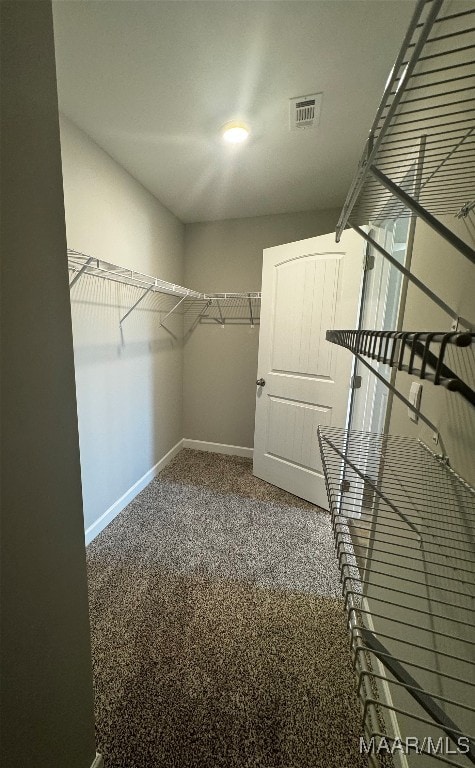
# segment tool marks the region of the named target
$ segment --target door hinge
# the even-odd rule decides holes
[[[344,493],[349,491],[350,489],[350,481],[346,479],[344,479],[341,484],[341,492]]]
[[[361,388],[362,383],[362,379],[361,375],[354,375],[351,377],[351,381],[350,385],[352,389],[356,389]]]
[[[375,258],[373,254],[368,251],[365,256],[364,263],[364,269],[365,271],[369,271],[373,269],[375,264]]]
[[[373,481],[369,477],[365,476],[364,480],[362,496],[361,501],[362,507],[368,508],[372,508],[374,504],[376,493],[374,487]]]

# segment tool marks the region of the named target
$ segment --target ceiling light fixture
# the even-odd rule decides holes
[[[238,144],[244,142],[248,138],[250,131],[249,127],[245,123],[233,121],[228,123],[227,123],[222,127],[221,131],[224,141],[230,144]]]

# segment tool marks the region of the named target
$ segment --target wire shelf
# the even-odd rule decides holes
[[[160,294],[177,297],[179,299],[167,312],[160,322],[163,328],[168,317],[175,313],[185,314],[194,321],[226,324],[249,323],[253,326],[259,323],[261,292],[242,292],[202,293],[137,271],[122,267],[72,249],[68,249],[68,266],[70,274],[70,290],[83,275],[96,277],[143,289],[136,301],[121,318],[120,324],[138,307],[149,294]]]
[[[435,760],[455,767],[475,764],[474,707],[475,639],[473,633],[475,594],[475,493],[451,468],[419,441],[408,438],[320,427],[318,433],[351,640],[351,647],[362,707],[364,731],[368,738],[384,735],[389,742],[416,736],[421,753],[430,755],[430,761],[414,764],[431,766]],[[435,755],[427,738],[442,747]]]
[[[331,330],[326,333],[327,340],[348,349],[355,354],[364,356],[376,361],[444,387],[451,391],[457,391],[469,402],[475,406],[475,391],[443,361],[448,347],[469,347],[475,338],[475,332],[422,332],[359,330]]]
[[[209,323],[218,324],[222,326],[235,324],[248,323],[252,326],[260,323],[260,317],[261,293],[250,293],[248,294],[219,294],[209,295],[205,309],[200,318],[200,323]]]
[[[465,216],[473,209],[475,196],[475,8],[472,2],[460,2],[456,6],[448,0],[419,0],[416,10],[385,90],[337,226],[337,241],[347,223],[357,224],[414,215],[405,201],[394,197],[394,190],[384,185],[385,177],[415,200],[425,209],[438,216],[445,214]]]
[[[68,249],[68,267],[72,275],[70,282],[70,289],[82,275],[90,275],[120,283],[135,286],[147,290],[179,296],[187,296],[197,298],[204,298],[204,294],[192,290],[168,281],[113,264],[87,255],[73,249]]]

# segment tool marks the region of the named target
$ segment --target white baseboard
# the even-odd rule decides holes
[[[180,440],[173,448],[148,471],[128,490],[112,505],[90,526],[85,530],[85,542],[87,546],[134,498],[137,494],[151,482],[155,476],[159,474],[165,467],[184,446],[184,441]]]
[[[91,768],[104,768],[104,763],[101,754],[97,753],[96,752],[96,756],[91,766]]]
[[[223,454],[241,456],[252,458],[254,449],[246,447],[224,444],[183,438],[183,448],[187,448],[197,450]]]
[[[158,462],[147,472],[94,522],[85,530],[85,542],[87,546],[133,499],[144,488],[159,474],[182,448],[187,448],[215,453],[240,456],[252,458],[254,449],[246,447],[195,440],[185,438],[181,440]],[[97,768],[101,768],[99,763]],[[94,763],[92,768],[96,768]]]

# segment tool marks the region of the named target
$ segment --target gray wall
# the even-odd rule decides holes
[[[184,438],[249,447],[253,447],[258,341],[258,326],[252,330],[249,325],[224,327],[201,324],[185,339],[184,383]],[[262,252],[265,248],[334,231],[340,210],[325,210],[266,216],[187,225],[185,237],[185,281],[190,287],[207,292],[238,291],[259,291],[261,286]]]
[[[166,323],[174,335],[160,327],[160,320],[176,299],[149,297],[125,321],[121,335],[119,320],[141,295],[142,290],[84,275],[71,290],[71,295],[85,524],[87,529],[165,455],[183,436],[182,407],[183,348],[180,317],[173,318]],[[96,144],[66,118],[61,118],[61,143],[68,246],[101,259],[182,284],[184,225]]]
[[[424,223],[419,220],[416,226],[411,270],[463,317],[470,321],[475,328],[475,270],[467,258],[461,255]],[[475,485],[475,466],[473,459],[475,448],[475,410],[459,395],[426,382],[423,386],[421,409],[439,429],[445,444],[452,467],[468,481]],[[450,330],[451,319],[414,286],[409,285],[402,328],[409,330]],[[395,434],[419,436],[437,452],[438,448],[432,441],[432,432],[422,423],[415,425],[408,418],[406,408],[394,397],[389,432]],[[469,382],[475,379],[475,353],[473,349],[465,350],[448,350],[447,363]],[[467,220],[458,220],[453,217],[441,217],[442,221],[460,237],[473,246],[475,242],[475,216],[472,212]],[[396,380],[397,385],[407,397],[413,378],[403,373],[399,373]]]
[[[51,6],[49,2],[2,2],[2,342],[2,599],[2,764],[18,768],[48,768],[53,765],[71,768],[90,768],[95,755],[93,704],[80,472],[66,250]]]
[[[464,677],[460,670],[469,669],[468,663],[474,663],[466,645],[459,645],[455,638],[470,642],[473,634],[467,626],[453,623],[461,618],[470,599],[458,596],[451,580],[457,573],[458,540],[470,542],[471,530],[461,513],[455,520],[453,506],[437,496],[434,490],[437,466],[433,476],[417,475],[417,466],[409,469],[411,479],[421,491],[425,488],[430,509],[412,517],[422,532],[423,548],[417,544],[411,552],[410,567],[424,575],[419,577],[409,571],[408,576],[430,584],[427,594],[431,599],[444,601],[443,609],[428,600],[425,604],[410,595],[416,594],[426,595],[424,588],[418,590],[409,582],[403,588],[407,590],[403,607],[390,610],[390,618],[411,621],[407,608],[418,608],[444,616],[428,620],[419,615],[415,633],[408,626],[404,630],[404,638],[415,643],[411,651],[411,660],[436,670],[440,667],[444,673]],[[475,270],[472,264],[425,224],[418,219],[415,234],[411,270],[452,307],[475,326]],[[475,410],[458,394],[423,382],[422,411],[439,428],[453,469],[473,485],[475,481]],[[402,326],[406,330],[450,330],[452,320],[416,288],[409,284]],[[390,434],[420,437],[435,453],[441,449],[432,442],[432,431],[421,422],[417,426],[409,420],[406,407],[393,397],[389,428]],[[445,679],[434,682],[434,675],[420,669],[410,670],[426,690],[444,695],[450,699],[472,705],[466,684]],[[449,350],[445,360],[450,367],[464,376],[469,384],[475,377],[475,355],[473,349]],[[474,245],[475,215],[465,220],[457,220],[453,216],[441,217],[442,221],[468,243]],[[400,716],[399,721],[406,734],[437,737],[445,735],[433,727],[415,723]],[[471,714],[444,704],[444,709],[463,731],[471,732]],[[454,531],[450,562],[437,555],[440,544],[439,532],[446,536]],[[394,705],[417,712],[417,707],[405,693],[398,689],[393,691]],[[399,371],[396,378],[396,387],[407,397],[411,381],[421,381]],[[377,630],[391,634],[394,630],[379,618],[373,620]],[[401,576],[401,553],[395,552],[392,572]],[[428,632],[423,634],[424,648],[421,642],[420,626],[446,633],[448,639]],[[405,652],[399,642],[383,640],[394,654]],[[386,589],[382,592],[384,599],[400,604],[400,594],[393,595]],[[379,575],[373,592],[387,585],[384,576]],[[438,656],[434,651],[447,653],[459,660]],[[470,587],[462,583],[461,592],[467,595]],[[433,765],[433,759],[429,758],[420,765]],[[460,569],[467,569],[467,563],[460,561]],[[462,666],[461,659],[469,660],[466,667]],[[414,765],[420,763],[414,757]]]

